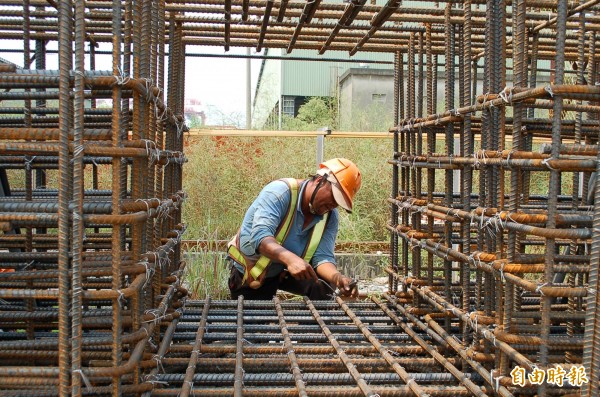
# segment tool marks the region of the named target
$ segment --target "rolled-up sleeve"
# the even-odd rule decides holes
[[[311,261],[311,265],[316,269],[320,265],[327,262],[333,263],[335,266],[336,262],[334,253],[335,247],[335,243],[339,225],[339,219],[338,210],[336,209],[330,212],[330,217],[320,242]]]
[[[240,249],[244,255],[250,256],[259,255],[258,248],[265,237],[274,237],[278,227],[286,213],[290,200],[291,194],[286,183],[282,181],[276,181],[269,184],[263,189],[246,214],[240,236]]]

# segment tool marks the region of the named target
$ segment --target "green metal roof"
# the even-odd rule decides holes
[[[282,95],[291,96],[331,96],[337,86],[337,80],[347,69],[360,67],[360,63],[336,62],[329,61],[324,62],[290,61],[284,61],[282,64]],[[370,60],[393,62],[393,54],[389,53],[360,53],[353,57],[349,56],[348,52],[338,51],[328,51],[321,57],[324,58]],[[295,50],[289,55],[295,57],[318,58],[319,56],[316,50]],[[366,64],[363,66],[372,69],[393,69],[393,63],[391,64]]]

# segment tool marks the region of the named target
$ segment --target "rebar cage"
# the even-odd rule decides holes
[[[429,2],[390,0],[380,5],[360,0],[341,3],[319,1],[189,0],[0,0],[0,38],[22,43],[23,65],[0,62],[0,176],[2,192],[0,199],[0,268],[0,396],[158,395],[443,396],[600,395],[600,319],[598,312],[600,197],[594,180],[597,169],[600,97],[596,51],[599,1],[534,0]],[[287,301],[186,301],[180,252],[181,223],[184,110],[185,47],[194,45],[296,49],[392,52],[395,56],[395,111],[393,151],[389,162],[393,178],[390,200],[390,247],[389,292],[362,302],[293,300]],[[108,56],[113,66],[97,71],[99,56]]]
[[[151,383],[143,384],[144,364],[158,357],[151,347],[162,342],[160,323],[179,317],[186,294],[181,278],[183,266],[180,256],[180,238],[185,229],[181,222],[181,205],[185,197],[181,184],[184,124],[182,115],[184,58],[181,41],[181,26],[174,25],[167,35],[157,33],[165,30],[164,2],[99,2],[89,7],[84,1],[35,1],[2,2],[2,40],[15,39],[14,25],[19,26],[18,39],[22,41],[23,67],[6,62],[1,65],[2,115],[0,122],[0,169],[3,189],[0,204],[3,229],[0,278],[1,320],[0,344],[1,348],[0,385],[1,395],[35,395],[130,394],[152,389]],[[99,13],[108,18],[112,65],[108,70],[95,70],[97,44],[89,13]],[[168,38],[171,44],[168,71],[168,87],[165,99],[165,42]],[[58,60],[51,58],[58,47]]]

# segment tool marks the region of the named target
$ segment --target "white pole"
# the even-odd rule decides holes
[[[252,118],[251,111],[251,59],[249,56],[246,61],[246,129],[249,130],[251,129],[251,122]],[[250,56],[251,54],[251,50],[248,46],[247,51],[247,55]]]

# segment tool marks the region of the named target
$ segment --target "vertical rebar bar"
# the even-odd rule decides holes
[[[59,84],[60,134],[59,163],[59,183],[58,202],[59,206],[58,239],[59,297],[58,301],[59,307],[59,393],[67,396],[70,392],[71,377],[70,368],[70,323],[69,312],[71,305],[71,289],[69,277],[69,271],[71,267],[71,262],[69,257],[70,249],[70,237],[71,233],[69,219],[69,186],[71,182],[69,169],[71,160],[71,156],[69,152],[69,137],[72,126],[73,114],[71,98],[70,75],[72,68],[72,53],[71,49],[72,41],[72,5],[70,0],[59,0],[59,60],[60,80]]]
[[[559,0],[557,8],[557,36],[556,43],[555,76],[554,84],[558,85],[563,84],[565,55],[564,53],[566,36],[567,0]],[[548,359],[549,351],[548,344],[550,336],[550,312],[553,298],[541,295],[541,332],[540,336],[543,342],[540,347],[539,364],[544,367],[548,365]],[[551,228],[556,227],[556,220],[558,197],[560,186],[560,171],[550,169],[547,210],[548,216],[546,227]],[[552,124],[552,143],[551,158],[558,158],[561,141],[561,126],[563,98],[559,95],[553,95],[554,102]],[[553,266],[556,247],[556,240],[549,237],[546,241],[544,283],[552,283],[554,278]],[[537,390],[542,396],[547,394],[547,384],[542,384]]]
[[[73,156],[73,196],[72,251],[73,255],[72,263],[72,370],[74,374],[82,371],[81,354],[83,333],[82,328],[82,314],[83,292],[82,277],[83,255],[83,237],[85,232],[83,218],[83,193],[84,189],[83,158],[84,98],[84,94],[85,48],[85,5],[84,1],[76,1],[75,6],[75,53],[74,116],[73,143],[74,147]],[[72,382],[72,396],[81,396],[81,377],[74,375]]]
[[[121,73],[121,46],[123,38],[123,32],[121,27],[122,7],[120,0],[113,0],[113,15],[112,72],[116,77]],[[122,109],[125,105],[122,101],[122,90],[119,85],[115,85],[112,90],[112,146],[116,148],[122,146],[123,132],[127,130],[121,115]],[[117,299],[113,299],[112,304],[113,318],[112,335],[114,342],[112,350],[112,365],[117,368],[122,362],[122,321],[121,308],[122,300],[120,295]],[[115,225],[112,229],[112,247],[116,247],[112,253],[112,290],[121,291],[121,250],[124,245],[124,229]],[[112,158],[112,215],[119,214],[119,204],[123,195],[126,194],[127,184],[123,180],[124,165],[121,158]],[[115,375],[112,379],[112,395],[121,395],[121,378]],[[124,25],[128,27],[126,14]],[[127,8],[130,1],[125,2]]]
[[[446,110],[451,110],[455,109],[454,95],[455,81],[455,59],[454,46],[455,44],[454,27],[450,19],[452,7],[452,3],[448,2],[445,9],[445,93]],[[446,298],[450,299],[452,295],[451,289],[452,279],[452,262],[447,256],[444,260],[444,290]],[[453,171],[450,169],[445,169],[445,193],[444,202],[447,207],[451,207],[453,200]],[[450,122],[445,126],[445,152],[453,156],[454,150],[454,124]],[[444,225],[444,234],[447,247],[452,247],[452,221],[446,221]],[[444,325],[449,329],[451,324],[447,318]]]
[[[243,362],[244,324],[243,316],[244,314],[244,297],[239,295],[237,303],[237,316],[236,351],[235,371],[234,380],[234,397],[239,397],[243,396],[243,384],[244,378]]]
[[[186,371],[184,380],[181,391],[181,397],[187,397],[193,389],[193,376],[196,371],[196,367],[200,353],[200,347],[201,347],[206,329],[208,314],[211,302],[211,298],[207,297],[206,302],[205,300],[200,322],[198,328],[195,341]]]
[[[403,65],[403,58],[401,52],[396,52],[394,59],[394,125],[398,125],[400,117],[400,109],[402,105],[400,102],[400,98],[403,93],[400,88]],[[398,236],[394,233],[390,233],[390,264],[393,270],[398,272]],[[394,165],[392,172],[392,185],[391,198],[395,199],[398,195],[399,169],[398,165]],[[398,216],[399,208],[395,203],[391,205],[390,223],[392,227],[398,226]],[[399,148],[399,132],[395,130],[393,140],[393,152],[398,154]],[[388,281],[388,285],[392,293],[397,290],[397,285],[392,275],[389,275]]]
[[[291,370],[293,374],[299,397],[307,397],[306,387],[302,378],[302,374],[298,365],[297,359],[287,327],[284,315],[280,300],[274,296],[273,300],[277,314],[279,323],[284,340],[283,344],[289,358]]]

